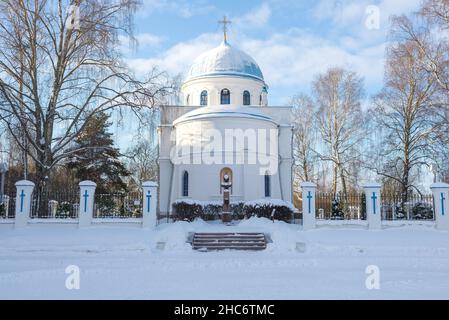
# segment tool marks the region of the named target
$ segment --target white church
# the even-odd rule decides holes
[[[158,129],[159,141],[159,197],[158,210],[160,218],[173,214],[173,202],[185,199],[206,202],[223,201],[223,177],[228,176],[231,184],[229,201],[238,202],[258,200],[262,199],[292,201],[292,168],[293,164],[291,107],[276,107],[268,105],[268,88],[261,70],[253,58],[228,43],[225,24],[224,40],[219,46],[202,54],[193,62],[181,87],[182,105],[161,106],[161,122]]]

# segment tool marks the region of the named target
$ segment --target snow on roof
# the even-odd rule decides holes
[[[218,106],[213,106],[201,107],[193,110],[187,113],[176,119],[173,123],[175,125],[181,122],[208,118],[248,118],[268,121],[275,122],[271,117],[259,111],[255,108],[244,106],[239,106],[222,105]]]
[[[196,78],[211,76],[241,76],[253,78],[264,81],[263,75],[257,63],[248,55],[242,51],[232,47],[226,42],[222,42],[219,46],[200,55],[193,63],[186,77],[186,81]]]

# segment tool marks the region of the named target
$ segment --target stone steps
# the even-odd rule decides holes
[[[192,241],[192,246],[194,250],[206,251],[213,250],[223,250],[227,249],[236,250],[262,250],[266,249],[266,236],[262,233],[194,233]]]

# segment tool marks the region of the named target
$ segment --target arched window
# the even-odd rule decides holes
[[[187,95],[186,100],[186,105],[190,105],[190,95]]]
[[[243,105],[250,105],[251,103],[250,95],[249,91],[246,91],[246,89],[243,93]]]
[[[230,104],[230,91],[228,89],[224,89],[221,91],[220,102],[220,103],[224,105],[225,104]]]
[[[263,101],[262,93],[259,98],[259,105],[262,105],[262,99]]]
[[[266,197],[271,197],[271,177],[268,172],[267,172],[264,177],[265,196]]]
[[[207,106],[208,102],[208,92],[205,90],[204,89],[201,93],[200,100],[200,105],[203,106]]]
[[[189,193],[189,175],[187,171],[184,171],[182,179],[182,196],[184,197],[188,197]]]

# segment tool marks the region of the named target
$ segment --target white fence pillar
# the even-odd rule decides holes
[[[146,181],[142,183],[143,195],[143,199],[142,226],[146,228],[148,227],[152,228],[156,226],[156,222],[157,216],[156,212],[157,208],[157,193],[158,183],[151,181]]]
[[[316,188],[316,184],[309,182],[301,182],[302,194],[302,205],[303,213],[302,211],[303,230],[308,230],[316,228],[316,211],[315,204]]]
[[[28,220],[30,216],[31,208],[31,201],[33,190],[35,185],[33,182],[26,180],[20,180],[15,183],[16,189],[16,194],[15,217],[15,228],[19,228],[24,227],[27,225]]]
[[[96,185],[93,181],[86,180],[79,183],[80,191],[79,214],[78,212],[79,218],[79,227],[89,226],[92,223],[94,204],[94,200]]]
[[[363,186],[365,192],[366,206],[366,212],[368,224],[369,229],[381,229],[381,197],[380,193],[382,185],[379,183],[370,183]]]
[[[433,194],[434,202],[434,211],[437,229],[445,230],[449,230],[449,184],[443,183],[435,183],[430,186]]]

